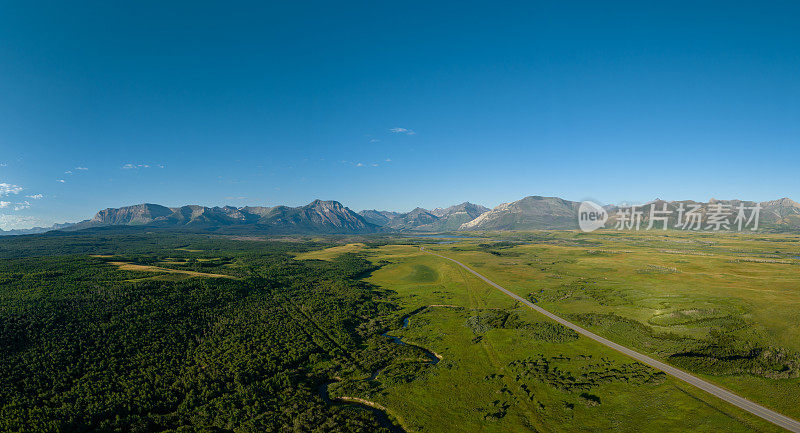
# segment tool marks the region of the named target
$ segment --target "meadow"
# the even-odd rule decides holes
[[[603,336],[694,373],[785,414],[800,418],[799,342],[800,252],[795,234],[580,233],[557,231],[480,233],[464,239],[414,239],[385,236],[266,239],[241,239],[168,233],[92,234],[9,238],[0,242],[0,384],[0,425],[3,431],[201,432],[300,431],[472,432],[675,431],[782,431],[775,426],[550,321],[448,261],[421,251],[418,245],[459,260],[516,293]]]
[[[539,243],[526,243],[520,234],[520,244],[505,248],[475,248],[489,252],[469,251],[469,246],[449,248],[447,254],[462,260],[504,286],[554,312],[567,317],[619,343],[639,349],[679,367],[697,373],[738,393],[796,418],[800,416],[800,356],[800,271],[800,247],[795,234],[757,234],[627,233],[611,232],[592,234],[560,232]]]
[[[385,384],[366,391],[365,396],[399,412],[410,431],[447,431],[447,425],[462,425],[469,431],[640,431],[644,428],[653,431],[777,431],[781,430],[691,387],[549,322],[451,263],[408,246],[360,247],[363,255],[381,266],[367,281],[397,292],[401,318],[411,316],[407,326],[394,333],[439,353],[443,360],[422,377],[405,384]],[[795,346],[782,343],[792,340],[792,323],[796,323],[791,282],[786,281],[781,318],[755,307],[771,308],[769,302],[754,304],[756,283],[737,292],[720,290],[728,284],[717,280],[726,270],[718,270],[706,279],[717,282],[717,290],[684,290],[679,276],[691,271],[699,279],[719,264],[701,261],[717,253],[726,257],[720,260],[732,269],[744,263],[767,267],[792,262],[792,239],[785,240],[785,251],[776,254],[775,242],[749,239],[719,239],[712,245],[702,238],[692,254],[676,254],[671,243],[641,236],[622,239],[611,233],[590,238],[571,232],[500,234],[471,241],[429,245],[425,247],[460,260],[499,283],[618,342],[635,347],[789,414],[799,395]],[[770,275],[791,277],[791,272],[780,273],[762,268],[762,279]],[[734,260],[719,250],[747,250],[749,254],[737,252]],[[776,290],[772,279],[760,280],[766,290]],[[675,243],[685,247],[693,238],[679,238]],[[326,258],[324,252],[314,252],[315,259]],[[687,260],[678,270],[675,260]],[[771,319],[758,322],[759,313]],[[348,251],[355,252],[358,245],[348,245]],[[683,256],[702,259],[692,263]],[[776,399],[762,398],[776,392]],[[784,325],[770,329],[769,324]]]

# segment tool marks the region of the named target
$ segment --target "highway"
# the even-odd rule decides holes
[[[731,404],[785,429],[794,432],[800,433],[800,423],[796,420],[769,409],[693,375],[636,351],[606,339],[558,316],[540,307],[495,283],[459,261],[427,250],[421,245],[420,250],[455,263],[490,285],[516,300],[557,322],[576,331],[580,334],[626,355],[638,361],[648,365],[713,395]]]

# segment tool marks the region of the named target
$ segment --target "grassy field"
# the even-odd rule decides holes
[[[604,233],[591,235],[559,233],[546,243],[524,243],[506,248],[457,247],[439,248],[519,294],[536,300],[545,308],[584,324],[617,342],[646,351],[682,368],[702,374],[707,378],[791,416],[800,417],[798,370],[800,366],[800,272],[800,246],[795,235],[700,235],[673,233],[665,235]]]
[[[451,262],[421,251],[411,238],[369,237],[302,239],[275,242],[166,233],[11,237],[0,243],[0,383],[0,412],[1,431],[251,431],[400,432],[405,432],[780,431],[776,427],[546,319]],[[698,233],[577,233],[563,231],[483,233],[475,238],[425,240],[426,248],[459,260],[524,297],[603,336],[684,369],[788,415],[799,417],[798,269],[800,253],[797,235],[713,235]]]
[[[398,327],[388,333],[443,357],[435,366],[415,359],[394,363],[357,388],[331,387],[331,392],[376,402],[394,413],[408,431],[450,431],[455,424],[463,431],[603,431],[613,428],[620,431],[781,431],[773,426],[697,390],[552,323],[445,260],[420,252],[416,247],[391,245],[371,249],[357,243],[304,254],[298,259],[330,259],[345,252],[362,254],[380,267],[367,281],[396,293]],[[539,232],[492,234],[481,240],[431,245],[427,248],[458,259],[509,289],[612,340],[660,358],[789,415],[799,417],[800,382],[798,378],[800,343],[800,281],[797,236],[784,235],[715,235],[674,233],[662,234]],[[407,317],[407,327],[398,325]]]

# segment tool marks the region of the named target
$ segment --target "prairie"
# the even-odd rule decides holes
[[[667,234],[542,232],[503,233],[479,240],[427,245],[428,249],[462,261],[507,288],[606,337],[694,373],[785,414],[798,418],[800,351],[800,273],[796,237],[788,235],[717,235],[674,233]],[[379,374],[375,385],[364,389],[364,396],[396,411],[411,430],[443,431],[455,422],[471,431],[500,431],[534,429],[548,431],[603,430],[638,431],[644,426],[657,431],[712,430],[780,430],[685,384],[558,327],[445,260],[425,254],[413,246],[389,245],[360,252],[381,267],[366,281],[395,292],[401,309],[397,321],[411,317],[391,335],[402,336],[444,357],[438,365],[422,367],[418,377],[405,383]]]

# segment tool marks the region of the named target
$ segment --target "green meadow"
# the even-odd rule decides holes
[[[400,360],[353,389],[342,383],[340,393],[378,403],[393,412],[407,431],[476,431],[695,431],[781,431],[774,426],[683,383],[578,335],[519,304],[450,262],[423,252],[413,245],[349,246],[312,252],[314,258],[331,258],[339,248],[365,257],[380,266],[366,281],[394,292],[393,299],[401,308],[389,334],[439,355],[442,360],[433,366],[422,359]],[[800,337],[800,272],[800,248],[794,235],[718,235],[674,233],[579,233],[563,232],[487,233],[480,239],[426,245],[429,250],[457,259],[518,294],[601,335],[686,370],[790,416],[800,417]]]
[[[242,240],[218,236],[160,233],[9,237],[0,244],[0,430],[12,432],[357,432],[469,432],[684,431],[777,432],[781,429],[693,387],[586,338],[524,306],[448,260],[421,251],[419,246],[458,260],[519,295],[602,336],[693,373],[784,414],[800,419],[800,272],[800,236],[789,234],[646,233],[544,231],[477,233],[468,238],[445,239],[380,236]]]

